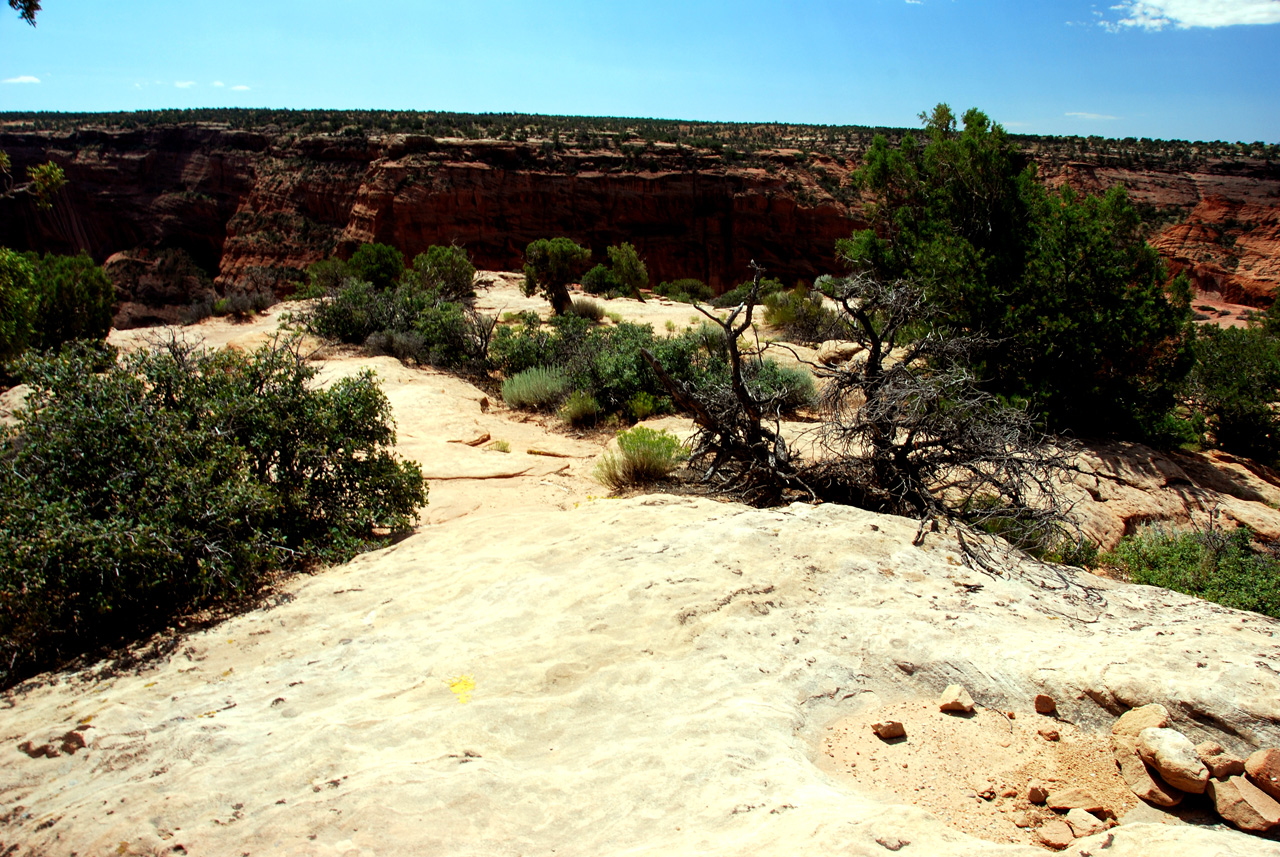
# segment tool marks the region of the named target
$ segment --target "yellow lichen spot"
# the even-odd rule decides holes
[[[159,682],[153,681],[151,682],[145,683],[144,688],[149,688],[154,686]]]
[[[456,696],[460,704],[467,704],[471,699],[471,695],[477,685],[472,675],[460,675],[452,678],[448,681],[450,689]]]

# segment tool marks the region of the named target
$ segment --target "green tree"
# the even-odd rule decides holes
[[[31,326],[34,315],[34,297],[35,292],[33,267],[29,261],[16,252],[0,247],[0,367],[26,349],[31,336]]]
[[[404,259],[400,251],[389,245],[377,243],[361,244],[346,263],[347,274],[352,277],[370,283],[377,289],[388,289],[401,277],[405,268]]]
[[[1188,379],[1188,397],[1190,405],[1204,420],[1214,445],[1226,451],[1245,456],[1269,465],[1276,465],[1280,456],[1280,420],[1274,405],[1280,398],[1280,341],[1263,326],[1224,329],[1206,324],[1197,330],[1195,338],[1196,363]]]
[[[1003,129],[975,108],[965,112],[961,131],[947,105],[938,105],[925,119],[925,145],[908,134],[896,149],[881,135],[875,139],[856,180],[874,198],[867,211],[872,226],[836,245],[853,269],[886,282],[907,278],[924,284],[930,302],[944,310],[943,321],[959,334],[982,334],[995,343],[974,362],[985,388],[1006,398],[1030,402],[1053,430],[1091,434],[1155,434],[1174,406],[1174,393],[1190,366],[1190,313],[1186,283],[1176,283],[1172,297],[1165,289],[1167,276],[1157,254],[1142,238],[1139,219],[1122,188],[1098,198],[1078,196],[1067,189],[1051,193],[1038,181],[1034,167],[1014,148]]]
[[[613,276],[621,288],[637,298],[641,298],[640,289],[649,287],[649,276],[646,266],[631,243],[624,242],[620,245],[610,246],[607,251]]]
[[[77,339],[104,340],[110,329],[116,300],[114,288],[102,269],[86,255],[70,256],[47,254],[40,259],[29,253],[28,258],[33,267],[37,301],[30,346],[39,349],[58,349],[66,342]]]
[[[562,315],[569,311],[572,301],[567,287],[582,270],[591,257],[590,250],[577,244],[568,238],[559,237],[551,239],[539,239],[526,246],[523,291],[528,297],[540,292],[549,300],[556,315]]]
[[[416,256],[411,269],[405,275],[414,277],[421,287],[435,290],[441,300],[452,302],[470,302],[476,296],[473,284],[476,269],[471,263],[464,248],[456,245],[445,246],[433,244],[427,251]]]

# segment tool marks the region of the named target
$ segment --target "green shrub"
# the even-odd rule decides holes
[[[334,258],[315,262],[306,269],[307,280],[306,293],[311,297],[319,297],[334,294],[341,288],[345,280],[351,276],[346,263],[340,259]]]
[[[319,390],[311,383],[315,373],[290,344],[275,344],[248,355],[233,351],[208,352],[172,341],[104,365],[102,354],[77,344],[56,356],[28,357],[20,367],[32,390],[16,427],[0,429],[0,683],[158,630],[182,613],[251,595],[273,571],[322,559],[347,557],[384,531],[406,531],[427,497],[419,466],[394,458],[390,406],[369,372]]]
[[[711,303],[718,308],[731,308],[737,306],[745,301],[752,287],[752,281],[747,281],[715,298]],[[772,278],[762,278],[760,282],[759,299],[763,302],[769,295],[783,291],[785,287],[779,280]]]
[[[561,400],[569,386],[569,381],[563,371],[557,368],[534,367],[523,371],[505,380],[501,388],[501,394],[505,403],[514,408],[537,410],[544,410],[552,408]]]
[[[604,307],[597,301],[587,298],[577,298],[572,301],[571,313],[576,316],[598,322],[604,318],[605,312]]]
[[[628,487],[652,482],[665,478],[683,461],[687,459],[687,453],[678,438],[665,431],[657,431],[641,425],[617,435],[618,451],[606,453],[597,465],[594,475],[597,480],[615,491]]]
[[[1196,360],[1186,386],[1192,406],[1211,436],[1213,445],[1232,453],[1248,457],[1268,465],[1280,462],[1280,418],[1273,405],[1280,397],[1280,340],[1261,327],[1241,329],[1222,329],[1211,326],[1200,328],[1195,335]]]
[[[764,321],[779,331],[786,340],[807,344],[817,343],[829,339],[841,339],[847,337],[847,327],[842,325],[838,315],[823,304],[821,293],[812,292],[801,285],[791,290],[775,292],[764,299]]]
[[[1099,558],[1101,563],[1122,570],[1133,583],[1157,586],[1212,601],[1234,609],[1248,610],[1280,619],[1280,561],[1275,554],[1256,546],[1251,529],[1240,525],[1230,533],[1211,525],[1204,530],[1178,533],[1158,527],[1149,527],[1132,536],[1125,537],[1115,550]]]
[[[607,247],[607,254],[610,261],[610,269],[620,292],[629,296],[639,297],[640,289],[649,287],[649,276],[645,265],[632,245],[625,242],[623,244]]]
[[[594,396],[584,391],[575,391],[568,398],[558,412],[560,419],[570,425],[577,427],[594,424],[600,415],[600,407]]]
[[[578,245],[568,238],[559,237],[552,239],[539,239],[530,243],[526,248],[523,291],[528,296],[540,293],[549,300],[556,315],[562,315],[570,310],[572,303],[567,287],[587,263],[592,255],[589,249]]]
[[[434,290],[442,301],[457,303],[468,303],[475,299],[474,280],[475,270],[464,248],[457,245],[443,246],[434,244],[425,252],[415,257],[412,268],[405,272],[404,279],[414,279],[419,286]]]
[[[656,414],[668,411],[671,403],[668,399],[656,397],[648,392],[644,391],[638,391],[627,401],[625,411],[637,422],[643,421]]]
[[[116,301],[114,287],[102,269],[83,253],[76,256],[47,254],[37,259],[33,254],[27,255],[33,266],[33,278],[38,296],[30,346],[42,350],[56,350],[72,340],[104,340],[110,330]]]
[[[607,297],[615,297],[621,293],[621,286],[614,274],[607,266],[600,264],[586,272],[581,279],[581,287],[589,293]]]
[[[663,282],[653,289],[654,293],[668,298],[674,301],[687,303],[706,302],[714,299],[714,290],[698,279],[687,278],[669,282]]]
[[[748,388],[760,400],[769,404],[769,411],[783,414],[789,414],[803,408],[811,407],[817,401],[817,392],[812,376],[802,368],[780,365],[769,358],[758,362],[750,361],[743,370]]]
[[[375,243],[366,243],[359,246],[346,263],[348,276],[371,283],[377,289],[388,289],[399,280],[404,271],[404,259],[400,251],[390,245]]]
[[[25,351],[32,334],[32,323],[34,316],[33,297],[35,293],[34,266],[19,253],[0,247],[0,365]]]

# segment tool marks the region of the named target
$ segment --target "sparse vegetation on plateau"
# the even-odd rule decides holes
[[[658,431],[642,425],[620,433],[616,439],[619,451],[606,453],[598,463],[595,473],[596,479],[614,491],[658,481],[666,477],[688,456],[678,438],[665,431]]]

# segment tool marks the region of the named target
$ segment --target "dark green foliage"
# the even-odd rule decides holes
[[[1100,561],[1123,571],[1135,583],[1162,587],[1215,602],[1234,609],[1248,610],[1280,619],[1280,560],[1273,551],[1256,544],[1251,529],[1241,526],[1228,533],[1212,524],[1205,530],[1178,533],[1150,527],[1136,535],[1125,537],[1115,550],[1101,557]]]
[[[408,530],[427,495],[418,465],[396,460],[389,405],[369,372],[318,390],[310,383],[315,373],[289,344],[269,345],[249,356],[233,351],[206,352],[172,341],[103,367],[101,355],[77,345],[59,355],[26,359],[21,371],[33,390],[16,428],[0,430],[0,679],[5,682],[102,646],[113,646],[159,629],[184,612],[251,594],[272,571],[323,558],[345,558],[383,530]]]
[[[600,407],[594,396],[584,391],[575,391],[569,395],[565,402],[558,412],[559,418],[571,426],[578,427],[593,425],[596,421],[600,414]]]
[[[759,361],[748,361],[744,366],[743,373],[748,389],[760,401],[770,401],[781,414],[789,414],[814,405],[818,398],[815,384],[811,375],[802,368],[781,365],[772,360],[767,359]]]
[[[47,254],[37,259],[34,254],[27,254],[34,271],[33,276],[38,297],[30,347],[43,350],[60,348],[64,343],[78,339],[103,340],[109,332],[116,303],[114,288],[104,272],[87,255],[67,256]]]
[[[398,249],[384,244],[361,244],[346,263],[347,275],[371,283],[376,289],[387,289],[399,280],[405,269],[403,256]]]
[[[313,263],[306,269],[307,279],[307,291],[310,296],[317,297],[334,294],[343,284],[344,280],[351,276],[346,262],[337,258],[331,258]]]
[[[414,268],[405,271],[395,287],[379,288],[370,282],[347,276],[331,297],[317,302],[306,319],[307,328],[318,336],[351,344],[366,344],[374,353],[391,353],[399,359],[448,368],[484,368],[494,321],[476,312],[470,304],[474,294],[470,284],[474,273],[461,248],[434,246],[416,258]],[[309,272],[315,283],[331,278],[336,268],[312,266]]]
[[[993,344],[976,358],[975,369],[988,390],[1009,399],[1030,402],[1053,430],[1148,437],[1173,408],[1175,389],[1190,367],[1188,340],[1190,312],[1182,285],[1173,297],[1165,293],[1166,275],[1157,253],[1143,240],[1140,219],[1120,187],[1099,198],[1047,191],[1001,128],[976,109],[967,112],[960,132],[949,109],[940,104],[926,120],[927,146],[907,136],[897,148],[877,137],[857,175],[860,186],[876,198],[867,211],[873,226],[837,246],[852,268],[888,282],[908,276],[927,285],[929,301],[944,310],[946,323],[958,334],[982,334]]]
[[[404,279],[414,281],[417,286],[435,290],[441,300],[453,303],[470,303],[475,297],[473,282],[476,269],[471,263],[464,248],[456,245],[445,246],[433,245],[425,252],[415,257],[412,268],[405,272]]]
[[[620,284],[610,268],[602,264],[598,264],[585,273],[581,279],[582,288],[589,293],[609,297],[619,296],[622,290]]]
[[[572,302],[567,287],[582,270],[591,257],[590,250],[575,243],[568,238],[559,237],[551,239],[537,239],[526,247],[524,271],[525,279],[523,286],[524,293],[529,296],[540,293],[549,300],[557,316],[569,312]]]
[[[625,242],[620,245],[610,246],[607,250],[612,274],[623,293],[635,297],[639,297],[641,288],[647,288],[649,284],[649,276],[645,265],[632,245]]]
[[[1195,340],[1196,362],[1189,378],[1188,395],[1193,410],[1204,422],[1214,445],[1226,451],[1248,457],[1269,465],[1280,462],[1280,419],[1274,404],[1280,400],[1280,341],[1263,327],[1221,329],[1213,326],[1202,326],[1197,331]]]
[[[793,289],[775,292],[764,299],[764,321],[779,331],[785,340],[806,344],[819,343],[829,339],[847,339],[847,326],[841,323],[839,316],[824,304],[820,293],[800,285]]]
[[[35,290],[33,265],[19,253],[0,247],[0,366],[23,352],[32,336],[31,326],[34,315],[33,297]]]
[[[653,289],[654,293],[668,298],[674,301],[686,303],[708,302],[714,298],[714,291],[700,280],[692,278],[686,278],[668,282],[663,282]]]
[[[743,303],[747,298],[753,285],[752,281],[747,281],[717,297],[712,302],[713,306],[720,308],[733,308]],[[773,294],[783,291],[785,287],[779,280],[772,278],[764,278],[760,279],[758,298],[762,302]]]

